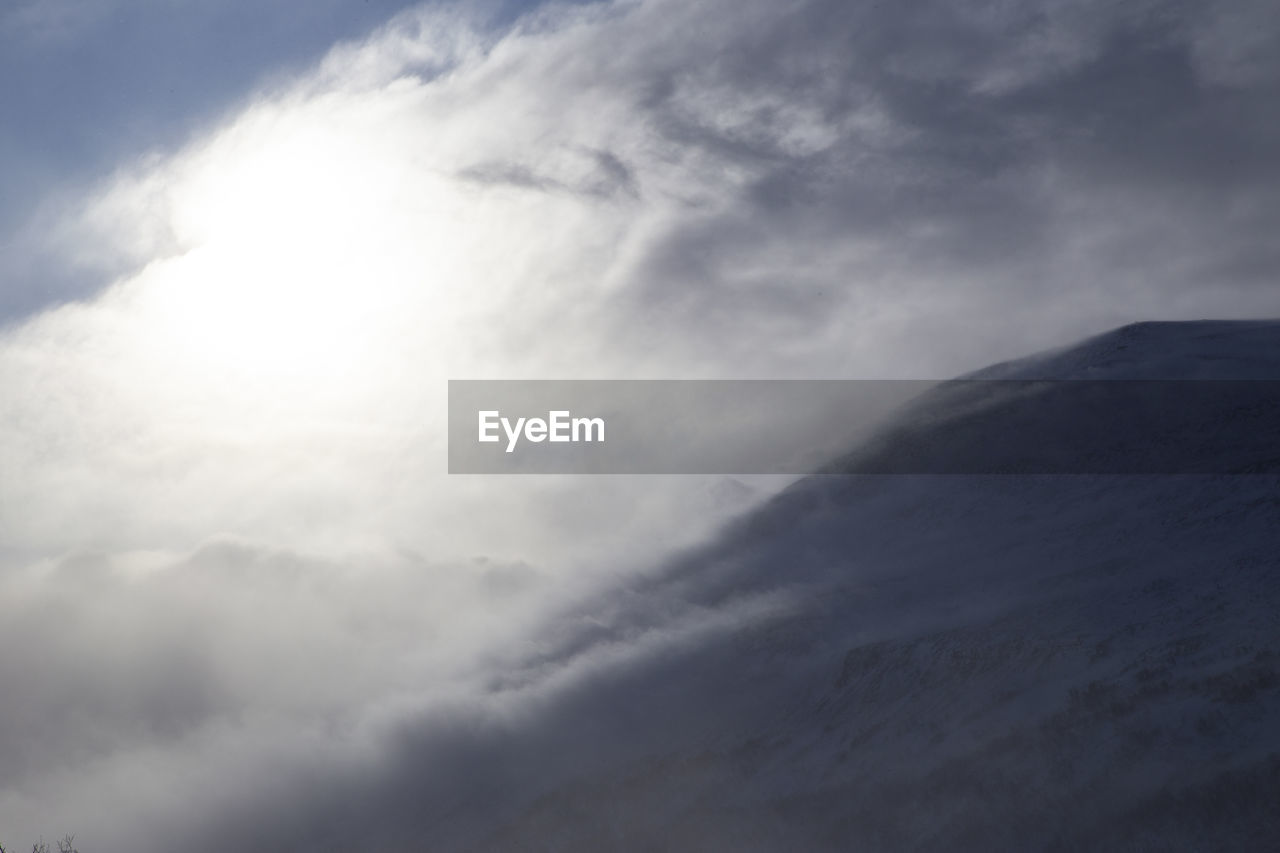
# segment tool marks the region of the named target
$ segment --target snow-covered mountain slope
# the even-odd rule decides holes
[[[965,377],[972,379],[1014,379],[1235,380],[1280,379],[1280,321],[1274,320],[1169,322],[1137,322],[1089,339],[1072,346],[990,366]]]
[[[1277,324],[1264,322],[1140,323],[1087,341],[1077,347],[994,366],[940,385],[914,399],[890,424],[828,467],[829,472],[995,474],[1003,473],[1122,474],[1280,473],[1280,373],[1277,369]]]
[[[403,773],[364,801],[387,803],[362,837],[411,849],[582,851],[608,850],[845,851],[962,850],[1280,850],[1280,475],[811,476],[724,531],[718,541],[580,606],[489,687],[495,716],[405,734]],[[1280,323],[1197,323],[1130,326],[1066,350],[991,368],[978,378],[1280,378]],[[1001,425],[999,408],[982,422],[992,443],[1016,441]],[[1249,428],[1280,436],[1280,414],[1270,407]],[[432,844],[376,830],[411,825]],[[928,423],[929,398],[904,413]]]

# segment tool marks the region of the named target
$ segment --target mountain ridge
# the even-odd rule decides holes
[[[350,815],[353,801],[372,805],[357,831],[279,824],[275,850],[314,840],[326,849],[388,847],[470,851],[705,850],[908,851],[1280,849],[1280,626],[1280,475],[1201,474],[811,476],[726,527],[714,540],[573,606],[508,661],[481,709],[403,733],[397,773],[335,793],[334,812]],[[1026,379],[1028,370],[1118,375],[1177,369],[1216,379],[1238,368],[1258,377],[1280,375],[1280,323],[1133,325],[1053,353],[978,371],[979,376]],[[266,849],[260,823],[237,849]],[[1280,431],[1280,412],[1267,410],[1265,428]],[[393,835],[383,827],[407,827],[419,834]]]
[[[586,818],[615,811],[591,785],[556,789],[476,849],[552,849],[518,839],[557,837],[567,850],[618,844],[608,827],[644,827],[633,849],[667,845],[723,849],[987,850],[1264,848],[1280,845],[1280,823],[1266,804],[1280,800],[1280,674],[1280,476],[1176,475],[809,477],[732,526],[719,541],[629,589],[646,604],[610,616],[614,643],[644,632],[638,626],[679,602],[694,610],[722,608],[755,595],[790,593],[790,604],[740,632],[725,658],[700,648],[701,672],[740,670],[739,698],[772,708],[745,737],[702,740],[703,769],[689,770],[689,751],[677,748],[646,785],[625,773],[648,797],[627,819]],[[1133,324],[1068,347],[970,373],[962,379],[1274,379],[1280,376],[1280,321]],[[652,811],[683,793],[688,800],[675,821],[656,821]],[[562,797],[593,829],[556,824]],[[697,680],[686,675],[687,704],[708,701]],[[760,669],[771,673],[772,690],[757,680]]]

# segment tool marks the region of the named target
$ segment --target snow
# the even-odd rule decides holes
[[[438,754],[470,768],[449,778],[446,798],[417,778],[412,812],[437,849],[480,850],[1249,850],[1280,849],[1280,567],[1280,477],[1275,474],[920,476],[811,476],[730,525],[718,538],[563,614],[493,690],[494,707],[525,709],[464,746],[422,735],[427,777]],[[1280,322],[1132,325],[1063,350],[989,368],[968,379],[1280,379]],[[898,426],[942,430],[948,420],[930,416],[943,391],[906,409]],[[1280,436],[1280,415],[1273,406],[1249,427]],[[1001,441],[1001,407],[983,425]],[[1226,434],[1203,422],[1209,442]]]
[[[722,540],[636,584],[626,605],[607,602],[619,639],[682,609],[718,612],[766,592],[787,597],[771,614],[629,671],[608,688],[647,710],[613,720],[614,737],[645,745],[636,755],[600,760],[542,795],[481,845],[486,849],[783,849],[804,850],[1012,849],[1280,849],[1280,556],[1280,477],[1210,476],[819,477],[803,482],[726,532]],[[1069,349],[993,367],[968,379],[1280,379],[1280,322],[1132,325]],[[570,699],[556,714],[556,725],[590,711]]]

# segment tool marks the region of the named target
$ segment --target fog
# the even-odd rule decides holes
[[[50,202],[22,238],[92,288],[10,320],[0,338],[0,816],[9,843],[72,830],[90,851],[145,850],[218,825],[218,815],[248,801],[331,796],[297,780],[394,779],[404,727],[449,742],[453,727],[535,713],[540,693],[591,681],[575,670],[493,700],[510,662],[536,648],[567,606],[659,563],[767,496],[780,481],[689,477],[451,477],[445,473],[446,380],[493,378],[942,378],[1134,320],[1274,315],[1280,131],[1276,30],[1267,3],[864,4],[633,0],[534,8],[512,22],[472,5],[413,8],[299,73],[269,77],[181,144],[139,152],[106,177]],[[695,643],[713,627],[692,618],[661,643]],[[641,644],[607,666],[656,653]]]

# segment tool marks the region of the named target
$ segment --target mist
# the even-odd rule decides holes
[[[1280,214],[1277,34],[1269,5],[1136,2],[875,4],[620,0],[582,5],[540,4],[512,17],[480,4],[412,7],[302,69],[264,76],[229,109],[204,116],[187,135],[117,157],[112,170],[51,197],[9,243],[12,251],[57,258],[58,299],[5,316],[0,347],[0,827],[15,841],[75,831],[90,851],[153,850],[185,838],[192,851],[212,842],[221,816],[256,800],[305,810],[305,798],[336,803],[351,778],[393,792],[404,740],[450,744],[510,731],[557,691],[592,691],[598,671],[628,671],[717,631],[785,612],[785,596],[761,598],[720,614],[672,613],[669,628],[613,650],[616,660],[548,666],[523,690],[496,689],[578,603],[644,575],[773,495],[786,479],[682,477],[470,477],[446,475],[447,379],[944,378],[1136,320],[1280,314],[1274,278]]]

